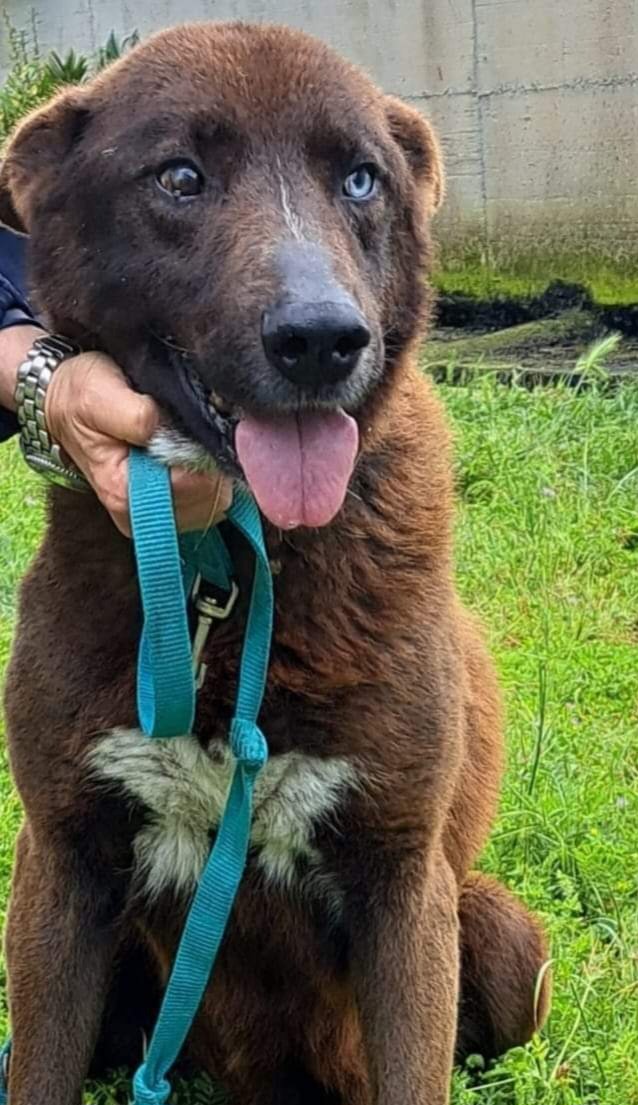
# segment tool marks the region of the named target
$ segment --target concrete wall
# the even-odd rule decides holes
[[[112,28],[120,35],[136,27],[141,33],[187,19],[223,18],[270,19],[298,25],[322,37],[365,66],[385,88],[417,104],[439,127],[447,158],[449,197],[440,225],[440,238],[460,254],[489,252],[500,263],[537,256],[576,254],[634,264],[638,256],[638,0],[289,0],[32,0],[3,0],[14,24],[27,26],[35,6],[40,46],[91,51],[104,42]]]

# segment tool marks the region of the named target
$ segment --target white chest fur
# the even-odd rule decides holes
[[[147,823],[135,838],[136,874],[148,895],[155,896],[168,887],[179,892],[190,892],[199,877],[210,848],[210,832],[220,823],[233,769],[233,759],[227,747],[218,742],[206,752],[192,736],[164,740],[149,740],[138,730],[115,729],[106,734],[90,752],[91,769],[104,781],[118,783],[127,794],[145,804],[150,814]],[[352,763],[343,759],[323,759],[294,751],[270,759],[257,779],[254,795],[254,812],[251,840],[265,877],[292,886],[298,870],[297,859],[305,860],[310,882],[336,905],[334,888],[321,870],[321,858],[313,842],[315,825],[328,819],[347,790],[357,785],[357,775]]]

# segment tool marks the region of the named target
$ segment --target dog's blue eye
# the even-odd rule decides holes
[[[190,162],[174,162],[164,166],[157,174],[156,178],[159,186],[177,200],[190,198],[198,195],[202,192],[204,182],[202,174]]]
[[[374,192],[377,179],[376,171],[373,165],[367,164],[363,164],[355,169],[346,177],[343,187],[344,194],[350,199],[357,201],[361,201],[369,198]]]

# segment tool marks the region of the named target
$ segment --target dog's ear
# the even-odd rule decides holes
[[[84,129],[90,114],[87,96],[80,90],[72,88],[63,91],[46,105],[27,116],[14,133],[8,144],[0,169],[0,220],[16,230],[28,232],[38,197],[44,194],[61,171],[66,157]]]
[[[439,141],[432,126],[419,111],[397,98],[389,96],[386,99],[386,114],[391,135],[401,148],[416,179],[418,184],[427,190],[429,213],[434,212],[441,206],[445,192],[445,181],[442,156]]]

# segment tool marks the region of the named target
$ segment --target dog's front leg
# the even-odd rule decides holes
[[[361,891],[352,929],[352,968],[370,1074],[373,1105],[447,1105],[456,1033],[458,990],[458,949],[457,890],[455,879],[444,857],[378,855],[362,867],[368,886]]]
[[[96,871],[92,874],[85,863],[79,863],[76,855],[57,846],[35,845],[28,827],[23,828],[19,841],[6,940],[10,1010],[13,1036],[9,1075],[9,1100],[12,1105],[78,1105],[97,1036],[117,939],[117,929],[113,914],[113,888],[103,886]]]

